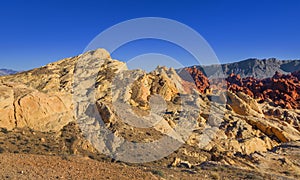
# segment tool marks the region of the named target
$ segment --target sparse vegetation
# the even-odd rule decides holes
[[[0,131],[5,134],[7,134],[9,131],[5,128],[1,128],[1,130]]]
[[[217,180],[221,179],[220,178],[220,175],[216,172],[212,172],[211,175],[212,179]]]
[[[161,177],[164,177],[164,175],[163,171],[159,170],[151,170],[151,172],[155,175],[157,175]]]

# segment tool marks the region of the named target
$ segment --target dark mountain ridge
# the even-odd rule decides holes
[[[9,75],[17,73],[18,71],[7,69],[0,69],[0,76]]]
[[[205,74],[206,74],[206,76],[210,78],[219,77],[226,77],[232,73],[237,74],[238,74],[242,77],[250,77],[261,78],[272,77],[275,73],[276,71],[281,73],[286,74],[299,70],[300,70],[300,60],[279,60],[275,58],[264,59],[260,59],[250,58],[252,59],[247,59],[242,61],[231,63],[217,65],[199,66],[195,66]]]

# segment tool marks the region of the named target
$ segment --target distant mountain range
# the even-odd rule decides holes
[[[271,59],[249,59],[238,62],[231,63],[219,65],[200,66],[196,66],[197,68],[203,72],[206,76],[211,78],[216,77],[223,77],[227,76],[232,73],[236,74],[240,74],[241,77],[248,77],[263,78],[270,77],[274,75],[276,71],[287,74],[295,71],[300,70],[300,60],[280,60],[273,58],[269,58]]]
[[[279,60],[275,58],[261,59],[252,58],[232,63],[214,65],[202,66],[196,66],[196,68],[202,71],[206,76],[210,78],[219,77],[227,77],[230,73],[238,74],[242,77],[250,77],[261,78],[272,77],[275,73],[277,71],[284,74],[290,73],[295,71],[300,70],[300,60]],[[0,69],[0,76],[8,75],[17,73],[18,71],[7,69]]]
[[[16,71],[8,69],[0,69],[0,76],[8,75],[17,73],[19,71]]]

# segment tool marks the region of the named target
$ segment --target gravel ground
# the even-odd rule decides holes
[[[0,154],[0,178],[3,179],[81,179],[116,179],[120,180],[127,179],[160,179],[149,172],[145,172],[141,169],[134,167],[129,167],[123,164],[102,162],[96,161],[86,157],[70,156],[66,157],[24,154],[2,153],[4,154]]]

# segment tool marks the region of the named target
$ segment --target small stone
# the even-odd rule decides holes
[[[42,142],[45,142],[46,141],[45,138],[40,138],[41,143]]]

